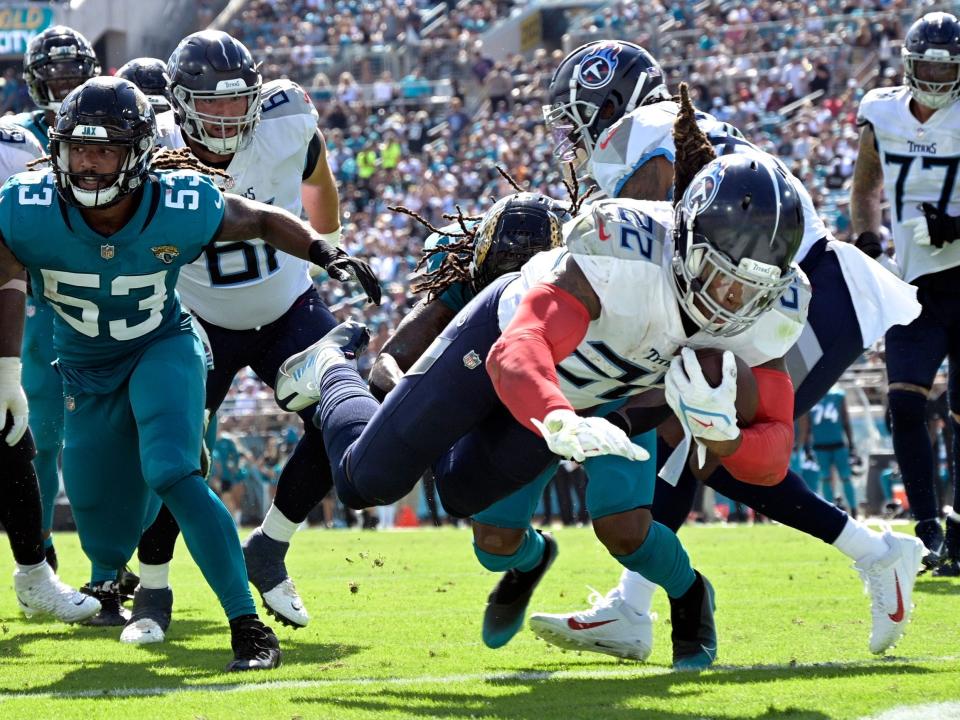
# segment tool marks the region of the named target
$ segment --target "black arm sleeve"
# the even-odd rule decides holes
[[[324,151],[324,147],[319,128],[317,128],[308,146],[302,178],[304,180],[310,177],[313,173]]]

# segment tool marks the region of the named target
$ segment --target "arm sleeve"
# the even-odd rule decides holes
[[[486,367],[499,398],[521,425],[536,432],[530,418],[542,419],[549,412],[558,409],[574,410],[560,389],[555,365],[573,352],[586,335],[590,320],[586,307],[571,294],[553,285],[541,284],[533,287],[526,293],[510,323],[490,350],[486,362]]]
[[[738,449],[731,455],[721,458],[722,465],[738,480],[755,485],[772,486],[782,481],[788,470],[794,435],[793,417],[794,393],[790,376],[785,372],[769,368],[752,368],[758,385],[759,403],[753,423],[742,431],[742,440]]]

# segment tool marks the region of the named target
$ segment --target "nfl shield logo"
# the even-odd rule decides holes
[[[64,397],[65,403],[65,407],[67,411],[74,411],[76,408],[76,404],[74,396],[68,395]]]
[[[482,364],[482,360],[476,351],[471,351],[463,357],[463,365],[469,370],[475,369]]]
[[[109,260],[113,258],[115,253],[115,247],[109,244],[101,245],[100,250],[101,257],[105,260]]]

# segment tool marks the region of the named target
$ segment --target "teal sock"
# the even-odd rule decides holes
[[[118,570],[115,568],[108,568],[92,562],[91,573],[91,584],[99,584],[108,581],[116,581]]]
[[[852,513],[856,512],[857,508],[857,503],[856,492],[851,479],[848,478],[842,481],[844,494],[850,511]]]
[[[663,587],[670,598],[679,598],[691,588],[696,577],[686,552],[675,533],[661,523],[652,522],[646,538],[639,548],[629,555],[613,555],[623,566],[642,575],[649,580]]]
[[[256,615],[256,609],[248,584],[248,578],[237,531],[229,512],[218,497],[210,490],[198,474],[191,474],[165,489],[160,496],[178,522],[188,549],[207,582],[217,596],[228,618],[232,619],[245,615]]]
[[[545,546],[545,542],[541,534],[537,532],[532,528],[528,528],[521,544],[517,551],[510,555],[500,555],[487,552],[481,549],[474,542],[474,549],[476,557],[483,567],[493,572],[505,572],[511,569],[516,569],[523,572],[529,571],[536,567],[542,559]]]

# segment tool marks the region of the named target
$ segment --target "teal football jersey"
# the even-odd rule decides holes
[[[841,389],[832,389],[810,410],[810,416],[813,446],[828,446],[845,444],[845,434],[842,419],[841,408],[845,398],[845,392]]]
[[[44,111],[32,111],[20,113],[14,116],[12,121],[31,132],[40,143],[44,150],[48,150],[48,135],[49,127],[46,122]]]
[[[452,284],[442,293],[436,299],[455,312],[459,312],[475,295],[471,285],[465,282],[457,282]],[[424,250],[427,251],[450,244],[454,240],[447,234],[433,233],[424,241]],[[436,253],[429,258],[426,266],[427,272],[432,272],[439,268],[447,253]],[[459,224],[451,224],[440,229],[442,233],[453,232],[460,232]]]
[[[107,238],[89,228],[78,209],[68,205],[59,198],[51,171],[22,173],[11,178],[0,190],[0,232],[7,247],[29,271],[33,290],[55,309],[54,348],[67,380],[100,393],[122,381],[124,364],[135,362],[140,350],[159,337],[183,331],[181,305],[175,287],[181,266],[195,260],[219,230],[225,209],[224,197],[208,177],[186,171],[151,173],[133,218],[120,230]]]

